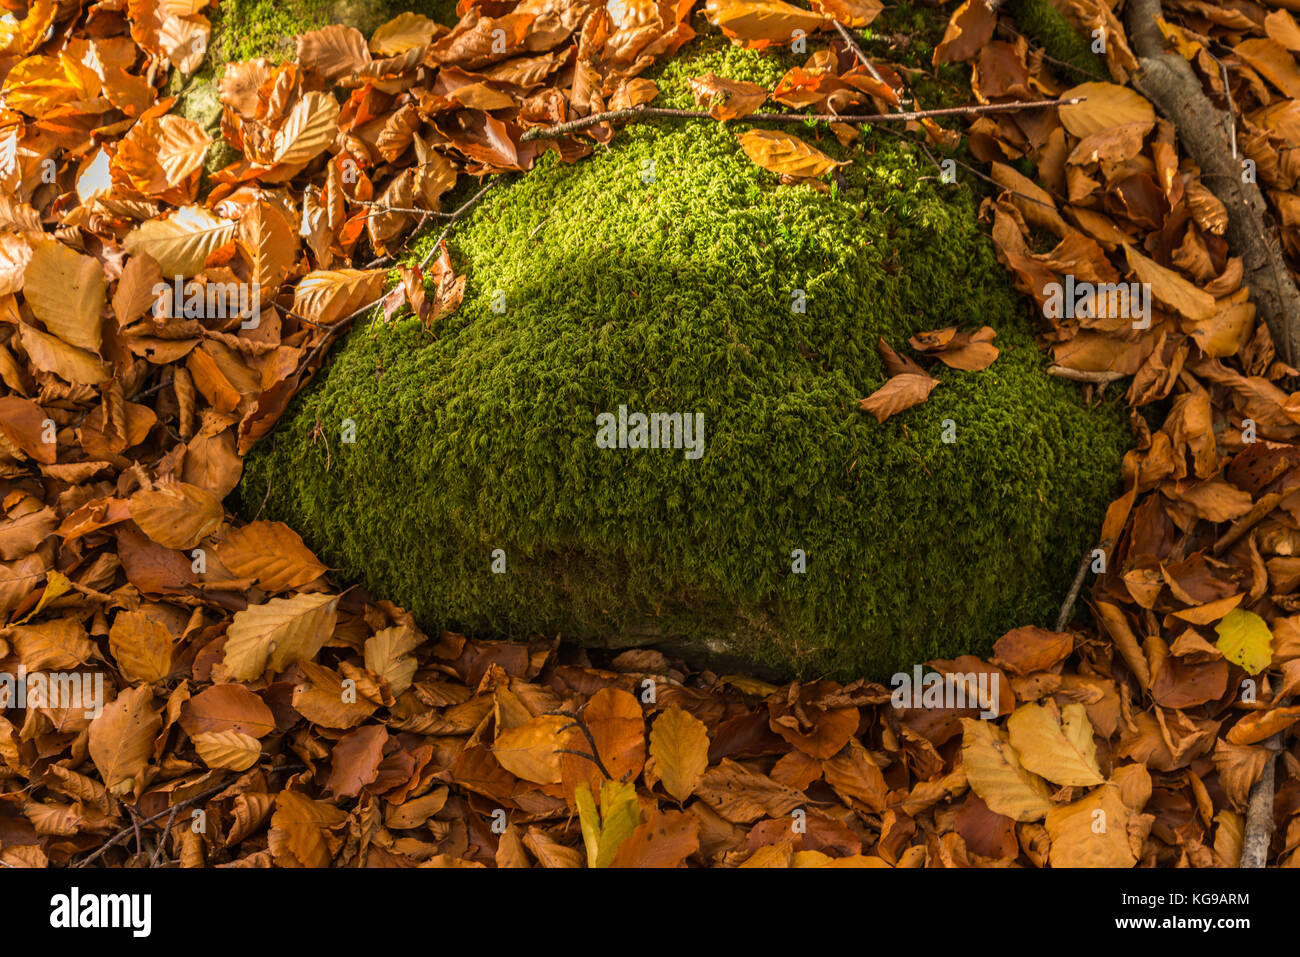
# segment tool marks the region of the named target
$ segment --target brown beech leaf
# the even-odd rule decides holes
[[[620,689],[606,687],[591,697],[583,714],[583,719],[592,735],[605,768],[615,781],[632,780],[639,776],[645,761],[645,724],[641,706],[634,695]]]
[[[747,131],[738,137],[741,147],[754,163],[776,174],[794,179],[817,179],[830,170],[848,164],[840,161],[835,161],[804,141],[783,132],[757,129]]]
[[[220,500],[205,489],[177,481],[161,482],[155,489],[141,489],[128,500],[131,517],[150,539],[165,547],[183,550],[192,548],[219,526],[225,515]]]
[[[939,381],[925,374],[902,373],[887,380],[883,386],[866,398],[859,400],[859,409],[870,413],[882,422],[897,413],[911,408],[924,402]]]
[[[217,558],[238,578],[254,578],[266,592],[284,592],[299,588],[321,577],[328,570],[305,545],[300,536],[283,522],[255,521],[239,529],[231,530],[216,547]]]
[[[724,121],[745,117],[757,111],[767,99],[768,91],[763,87],[753,83],[728,79],[710,72],[699,77],[691,78],[690,83],[696,103],[703,106],[708,106],[710,114],[716,119]]]
[[[142,611],[120,611],[114,619],[109,634],[109,649],[124,677],[131,681],[159,682],[170,673],[172,661],[172,637],[164,623]]]
[[[153,752],[154,740],[161,725],[161,716],[153,709],[150,685],[143,684],[123,690],[90,725],[88,747],[90,756],[96,767],[105,786],[116,796],[136,789]]]
[[[330,773],[326,783],[328,789],[342,797],[356,797],[363,787],[374,782],[378,776],[384,748],[388,740],[387,730],[381,725],[372,725],[356,729],[343,736],[333,748]]]
[[[363,35],[353,27],[341,24],[332,24],[323,28],[300,34],[297,38],[297,60],[301,65],[318,70],[327,82],[331,82],[343,76],[358,72],[370,62],[371,58]]]
[[[277,864],[282,867],[328,867],[332,860],[332,845],[342,840],[331,833],[330,829],[346,821],[347,813],[329,803],[312,799],[286,788],[277,795],[268,835],[268,844]]]
[[[275,728],[275,719],[270,709],[258,695],[240,684],[219,684],[206,688],[186,701],[182,707],[179,719],[182,728],[190,735],[213,732],[233,731],[256,738],[264,737]]]

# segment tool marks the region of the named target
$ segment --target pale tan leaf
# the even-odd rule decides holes
[[[157,261],[166,278],[178,276],[185,278],[192,277],[202,271],[208,255],[234,237],[235,223],[216,216],[201,206],[185,206],[166,218],[149,220],[143,223],[126,236],[123,245],[130,254],[148,254]]]
[[[103,268],[96,259],[81,254],[54,240],[45,240],[35,246],[26,270],[23,293],[34,314],[43,322],[49,332],[71,346],[97,352],[101,343],[103,313],[106,302],[106,286]]]
[[[1058,718],[1053,708],[1028,702],[1016,709],[1007,720],[1010,742],[1025,769],[1059,785],[1086,787],[1102,783],[1104,779],[1099,770],[1090,726],[1081,704],[1075,703],[1067,707],[1067,714]]]
[[[1047,789],[1042,780],[1025,769],[1002,731],[989,722],[977,719],[963,718],[962,764],[971,788],[993,812],[1020,821],[1040,821],[1052,806]]]
[[[312,659],[334,630],[338,596],[314,593],[296,595],[291,598],[275,598],[262,605],[252,605],[234,615],[227,630],[227,641],[224,648],[224,661],[228,676],[235,680],[257,680],[268,668],[277,674],[294,662]]]

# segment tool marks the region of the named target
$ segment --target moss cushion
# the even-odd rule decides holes
[[[941,185],[898,140],[871,136],[847,150],[810,128],[799,134],[850,163],[835,190],[783,185],[745,158],[733,131],[710,122],[631,125],[589,159],[567,167],[548,154],[533,171],[493,190],[452,237],[453,260],[469,281],[462,309],[426,333],[415,320],[359,325],[328,366],[248,460],[242,495],[249,512],[287,521],[339,574],[413,610],[425,626],[507,637],[554,636],[610,647],[656,642],[697,661],[719,660],[777,674],[886,674],[929,658],[984,651],[1007,628],[1051,619],[1115,489],[1127,429],[1118,407],[1084,409],[1075,386],[1050,379],[1030,333],[1027,313],[977,225],[973,198],[960,187]],[[909,334],[950,325],[971,328],[994,326],[1001,357],[982,373],[932,368],[940,383],[925,404],[880,423],[856,405],[885,381],[877,339],[905,352]],[[703,451],[598,447],[598,416],[632,412],[703,414]],[[773,67],[752,54],[722,50],[671,63],[659,81],[667,105],[690,106],[685,78],[708,71],[770,83]],[[350,419],[356,441],[340,441]]]

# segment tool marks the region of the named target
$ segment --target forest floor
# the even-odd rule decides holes
[[[226,62],[219,84],[224,165],[207,170],[214,138],[161,91],[205,62],[213,2],[94,4],[7,0],[0,26],[0,623],[0,694],[13,674],[0,724],[0,863],[10,866],[854,866],[1284,866],[1300,863],[1300,703],[1300,398],[1292,391],[1300,332],[1293,264],[1300,262],[1299,26],[1288,12],[1247,3],[1129,0],[1129,31],[1106,0],[998,4],[972,0],[944,11],[864,0],[785,2],[464,2],[454,28],[405,12],[365,34],[341,24],[305,32],[287,62]],[[354,320],[412,315],[431,325],[457,308],[465,287],[435,230],[452,229],[495,176],[525,173],[548,147],[577,162],[656,102],[646,69],[673,56],[700,30],[720,30],[737,45],[795,50],[807,59],[769,89],[711,74],[696,83],[700,115],[731,124],[745,153],[788,188],[834,189],[835,163],[809,141],[808,113],[847,145],[867,126],[912,140],[943,181],[978,181],[991,238],[1019,289],[1038,303],[1049,370],[1094,395],[1123,389],[1136,435],[1115,500],[1055,628],[1025,624],[1000,638],[991,657],[933,661],[914,701],[871,681],[773,684],[695,670],[652,649],[596,662],[568,648],[423,634],[405,610],[356,589],[342,592],[292,528],[227,512],[246,452],[267,433]],[[861,407],[882,420],[926,401],[929,360],[979,372],[998,356],[981,331],[951,328],[881,348],[892,378]],[[227,286],[257,289],[262,310],[185,311],[184,298]],[[1135,291],[1091,310],[1065,292],[1074,280]],[[101,710],[70,702],[51,676],[82,677],[103,693]],[[748,120],[764,104],[803,114],[797,122]],[[192,280],[179,297],[157,286],[173,274]],[[989,707],[949,707],[945,687]],[[422,233],[423,261],[401,265]]]

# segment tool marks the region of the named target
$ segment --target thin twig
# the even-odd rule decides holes
[[[179,805],[172,807],[171,812],[166,824],[163,828],[163,832],[150,862],[150,868],[155,867],[169,837],[177,814],[179,810]]]
[[[1048,367],[1046,371],[1053,376],[1078,382],[1103,385],[1125,378],[1125,374],[1111,370],[1099,371],[1081,370],[1053,364]]]
[[[141,826],[149,824],[175,811],[169,808],[137,823],[133,815],[133,827],[123,828],[93,853],[78,863],[73,867],[84,867],[96,860],[111,848],[129,836]],[[227,783],[204,791],[173,806],[175,810],[200,802],[230,787]]]
[[[1062,632],[1072,616],[1073,610],[1084,584],[1089,567],[1094,559],[1090,551],[1084,557],[1077,570],[1075,577],[1059,612],[1054,631]],[[1104,552],[1109,543],[1103,543],[1101,548]]]
[[[345,197],[349,202],[377,210],[369,215],[368,218],[389,213],[401,213],[436,219],[448,219],[452,217],[453,213],[406,207],[392,206],[375,201],[368,201]]]
[[[580,730],[587,739],[592,749],[592,755],[581,754],[584,757],[588,757],[594,762],[605,777],[612,781],[613,777],[600,759],[599,750],[592,734],[580,717],[569,712],[556,710],[543,713],[552,716],[560,716],[572,719],[573,724],[561,729],[565,731],[575,728]]]
[[[1053,108],[1084,102],[1084,97],[986,104],[974,104],[958,107],[879,114],[846,114],[754,113],[743,118],[746,122],[867,124],[872,123],[907,122],[931,118],[981,115]],[[561,137],[592,126],[615,121],[655,118],[697,119],[706,120],[715,119],[707,111],[653,107],[643,104],[637,106],[600,113],[548,127],[534,127],[523,133],[522,141]]]
[[[832,22],[849,49],[866,69],[873,79],[890,89],[890,86],[854,40],[845,26],[837,20],[833,20]]]
[[[127,804],[123,804],[131,817],[134,832],[136,848],[136,859],[143,858],[143,844],[138,814],[132,805]]]

